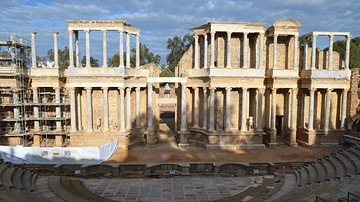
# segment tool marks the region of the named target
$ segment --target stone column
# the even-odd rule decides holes
[[[181,147],[187,147],[188,145],[188,134],[189,132],[187,126],[187,118],[186,114],[187,110],[187,103],[186,99],[187,95],[186,89],[187,91],[187,87],[186,83],[182,83],[181,90],[181,116],[180,135],[180,143]]]
[[[301,109],[301,116],[300,118],[301,122],[300,124],[301,128],[305,128],[305,112],[306,108],[305,110],[306,106],[306,94],[304,93],[302,93],[301,98],[302,98]]]
[[[248,34],[249,33],[245,32],[242,34],[244,35],[243,48],[243,67],[241,68],[248,68],[248,47],[249,45]]]
[[[140,114],[140,87],[136,87],[136,127],[139,128],[141,127]]]
[[[263,69],[263,42],[264,34],[262,33],[260,33],[259,37],[260,35],[259,50],[259,69]]]
[[[325,99],[325,117],[324,130],[326,135],[328,131],[329,130],[330,116],[331,100],[331,93],[332,89],[327,89]]]
[[[69,38],[69,67],[74,67],[74,63],[73,52],[73,30],[69,30],[68,32]]]
[[[76,67],[79,67],[80,66],[79,55],[79,35],[77,30],[75,33],[75,53],[76,59],[75,57],[76,63]]]
[[[102,30],[103,40],[103,67],[108,67],[107,62],[107,32],[106,30]]]
[[[57,118],[56,125],[56,129],[57,131],[61,131],[62,127],[61,129],[61,119],[60,121],[61,116],[60,101],[60,88],[58,87],[56,87],[54,88],[55,92],[55,101],[57,105],[56,106],[56,120]]]
[[[119,35],[120,39],[119,46],[120,51],[119,56],[120,60],[119,65],[119,67],[122,67],[123,69],[124,65],[124,56],[123,58],[124,54],[123,41],[123,31],[119,31]]]
[[[58,33],[60,32],[53,32],[54,38],[54,66],[55,68],[59,68],[58,53]]]
[[[345,64],[345,68],[348,69],[349,69],[349,63],[350,51],[350,47],[351,35],[347,35],[346,38],[346,49]]]
[[[34,129],[37,131],[39,131],[40,127],[39,129],[39,120],[38,122],[39,114],[39,108],[37,104],[38,104],[38,88],[34,87],[33,89],[32,87],[33,93],[33,101],[34,105],[33,110],[35,120],[34,123]]]
[[[209,129],[207,129],[211,132],[214,131],[214,117],[215,119],[214,115],[215,111],[214,112],[215,106],[215,89],[214,87],[210,87],[210,105],[209,120],[210,118],[209,123]]]
[[[309,89],[310,93],[309,104],[309,113],[308,128],[309,130],[313,130],[314,129],[313,125],[314,115],[314,96],[315,90],[316,89],[313,88]]]
[[[226,95],[225,99],[226,103],[225,120],[225,130],[228,131],[230,130],[230,121],[231,115],[230,111],[231,103],[230,98],[231,100],[231,89],[232,88],[228,87],[226,89]]]
[[[207,91],[206,87],[203,87],[203,129],[206,130],[207,128],[207,119],[208,113],[207,115],[208,104]]]
[[[277,69],[277,41],[278,35],[276,34],[274,34],[273,39],[274,37],[274,41],[273,44],[274,42],[273,53],[273,69]]]
[[[291,108],[290,107],[291,103],[290,98],[290,89],[288,89],[287,92],[284,93],[284,108],[283,117],[282,132],[282,136],[287,133],[288,130],[290,125],[289,123],[290,119]]]
[[[303,69],[306,70],[307,70],[308,56],[308,38],[304,38],[306,39],[305,42],[304,54],[304,58]]]
[[[294,35],[294,58],[293,65],[293,69],[298,69],[298,35],[296,35],[298,34]]]
[[[148,146],[152,146],[156,144],[156,140],[154,132],[153,121],[153,104],[152,92],[153,94],[152,84],[148,83],[147,90],[147,101],[148,99],[147,107],[147,133],[146,139],[147,137],[147,144]]]
[[[36,32],[30,32],[31,34],[31,44],[32,60],[32,68],[36,68],[37,67],[36,64],[37,66],[36,62],[37,64],[36,57]]]
[[[211,55],[210,62],[210,68],[215,68],[215,31],[212,31],[211,34],[211,42],[210,46],[211,50],[211,54],[210,57]]]
[[[247,88],[242,88],[242,100],[241,107],[242,105],[241,110],[241,131],[246,131],[247,129],[246,118],[247,120],[246,114],[247,116]]]
[[[106,132],[109,130],[109,113],[108,96],[108,89],[110,88],[106,87],[102,87],[103,93],[103,122],[104,124],[103,131]]]
[[[126,109],[127,107],[126,111],[127,115],[126,113],[127,116],[126,121],[126,129],[127,131],[131,130],[131,89],[129,86],[126,90],[127,105]]]
[[[125,106],[125,101],[124,88],[122,87],[119,88],[120,94],[120,116],[119,120],[120,124],[120,132],[125,132],[125,109],[124,104]]]
[[[136,68],[139,69],[140,63],[140,35],[138,34],[136,34]]]
[[[312,39],[312,58],[311,65],[311,69],[315,69],[316,67],[316,39],[317,35],[315,34],[313,34]]]
[[[93,131],[92,114],[92,89],[93,88],[89,87],[84,88],[86,89],[87,97],[87,132],[91,132]]]
[[[203,68],[205,69],[209,68],[207,67],[208,61],[208,53],[207,55],[208,51],[208,46],[207,37],[207,33],[205,33],[204,36],[204,64]]]
[[[198,35],[194,35],[194,41],[195,39],[194,44],[195,44],[194,51],[194,69],[199,69],[199,52],[198,48],[199,50],[198,37],[199,39]]]
[[[265,89],[261,88],[256,90],[258,90],[258,108],[257,106],[258,110],[257,119],[256,118],[257,122],[256,126],[257,130],[257,131],[261,131],[263,130],[262,127],[262,122],[263,114],[262,110],[263,96]]]
[[[75,88],[69,88],[70,94],[70,108],[71,118],[70,116],[71,120],[71,132],[76,132],[76,114],[75,97]]]
[[[130,50],[131,52],[130,47],[130,33],[126,33],[126,68],[130,68],[131,67],[130,62]]]
[[[345,123],[347,108],[347,97],[348,89],[344,89],[342,95],[342,103],[341,116],[341,120],[340,129],[346,130],[345,129]]]
[[[276,143],[276,137],[277,133],[276,124],[276,99],[277,95],[276,94],[277,90],[276,88],[272,88],[272,100],[271,105],[272,103],[271,109],[272,107],[271,112],[271,138],[270,143]]]
[[[226,64],[226,68],[231,68],[232,64],[231,66],[231,36],[232,32],[227,32],[227,46],[226,57],[227,55]]]
[[[332,66],[333,50],[333,41],[334,35],[330,34],[332,35],[329,35],[329,43],[328,58],[328,70],[332,70],[333,69]]]
[[[194,92],[194,108],[193,117],[194,127],[199,127],[199,88],[197,87],[195,87],[193,88]]]
[[[296,110],[297,102],[297,96],[298,90],[297,88],[293,88],[291,92],[291,114],[290,131],[290,144],[291,146],[295,146],[297,145],[296,138],[296,130],[297,112],[297,108]]]
[[[84,30],[86,35],[86,67],[91,67],[90,58],[90,30]]]
[[[81,103],[81,93],[82,89],[80,88],[79,87],[77,91],[79,92],[77,92],[75,91],[77,99],[76,101],[77,103],[77,113],[78,129],[79,131],[83,130],[82,123],[82,118]]]

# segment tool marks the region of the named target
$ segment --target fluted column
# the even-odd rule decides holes
[[[329,35],[329,43],[328,58],[328,70],[332,70],[333,69],[332,65],[333,51],[333,41],[334,35]]]
[[[248,68],[248,49],[249,43],[248,34],[249,33],[245,32],[242,34],[244,35],[243,46],[243,67],[241,68]]]
[[[107,62],[107,32],[106,30],[102,30],[103,40],[103,67],[108,67]]]
[[[138,34],[136,34],[136,68],[139,69],[140,63],[140,35]]]
[[[92,113],[92,89],[93,88],[89,87],[84,88],[86,89],[87,97],[87,132],[92,132],[93,130]]]
[[[181,99],[182,97],[181,102],[181,126],[180,131],[186,132],[187,130],[187,123],[186,110],[187,112],[186,107],[187,109],[186,92],[187,88],[186,83],[182,83],[181,90]]]
[[[273,69],[277,69],[277,43],[278,35],[276,34],[274,34],[273,39],[274,37],[274,41],[273,54]]]
[[[297,145],[296,138],[296,130],[297,112],[297,108],[296,110],[297,104],[297,96],[298,90],[297,88],[293,88],[291,91],[291,113],[290,130],[290,145]]]
[[[256,125],[257,131],[261,131],[263,130],[262,127],[263,112],[262,109],[263,102],[263,98],[264,90],[266,89],[261,88],[256,90],[258,91],[258,105],[257,109],[258,109],[257,117],[256,121],[257,119],[257,123]]]
[[[149,84],[148,82],[147,91],[147,96],[148,102],[147,100],[148,104],[147,106],[148,114],[147,120],[148,126],[148,130],[153,130],[153,108],[152,101],[153,103],[152,96],[153,91],[152,86],[152,84]]]
[[[199,88],[197,87],[192,88],[194,89],[194,108],[193,117],[194,127],[199,127]]]
[[[91,67],[90,58],[90,30],[84,30],[86,35],[86,66],[84,67]]]
[[[120,94],[120,116],[119,120],[120,124],[120,132],[125,132],[125,108],[124,104],[125,106],[125,101],[124,88],[122,87],[119,88]]]
[[[271,114],[271,143],[276,143],[276,137],[277,133],[276,124],[276,99],[277,95],[276,94],[277,90],[276,88],[272,88],[272,96],[271,109],[272,107]]]
[[[73,50],[73,30],[69,30],[68,33],[69,37],[68,35],[69,39],[69,67],[74,67],[74,63]]]
[[[231,115],[230,111],[231,103],[230,98],[231,100],[231,89],[232,88],[228,87],[226,89],[226,99],[225,97],[226,102],[225,121],[225,130],[228,131],[230,130],[230,119]]]
[[[55,68],[59,68],[58,57],[58,33],[60,32],[53,32],[54,38],[54,66]]]
[[[78,88],[77,93],[75,90],[75,96],[77,100],[76,101],[77,105],[76,109],[77,107],[77,119],[78,129],[79,131],[83,130],[82,123],[82,118],[81,103],[81,93],[82,89],[80,88]]]
[[[78,67],[80,66],[80,62],[79,55],[80,54],[79,51],[79,35],[78,31],[75,31],[75,61],[76,59],[75,64],[75,66]]]
[[[304,55],[303,69],[306,70],[307,70],[308,56],[308,38],[305,38],[305,42]]]
[[[342,103],[341,116],[341,120],[340,129],[345,129],[345,123],[347,108],[347,97],[348,89],[344,89],[342,95]]]
[[[75,88],[71,88],[69,89],[70,95],[70,105],[71,121],[71,132],[76,132],[76,114],[75,97]]]
[[[246,118],[247,120],[246,114],[247,116],[247,88],[242,88],[242,95],[241,112],[241,131],[246,131],[247,129]]]
[[[56,130],[59,131],[62,129],[61,126],[61,120],[60,122],[61,115],[60,102],[60,88],[58,87],[56,87],[54,88],[55,92],[55,103],[57,104],[55,110],[56,110],[55,113],[57,121],[56,122]]]
[[[309,89],[310,93],[309,104],[309,111],[308,128],[309,130],[313,130],[314,129],[313,125],[314,119],[314,96],[315,90],[316,89],[313,88]]]
[[[130,33],[126,33],[126,68],[130,68],[131,67],[130,62],[130,50],[131,52],[130,47],[130,35],[131,35]]]
[[[226,59],[227,57],[226,62],[227,62],[226,65],[227,68],[231,68],[231,36],[232,32],[227,32],[227,46],[226,57],[227,55]]]
[[[126,122],[126,129],[127,131],[131,130],[131,89],[129,86],[126,90],[127,105],[126,109],[127,107],[126,111],[127,115]]]
[[[212,31],[211,34],[211,42],[210,46],[211,50],[210,61],[210,68],[215,68],[215,31]]]
[[[316,41],[317,35],[315,34],[313,34],[312,39],[312,58],[311,65],[311,69],[315,69],[316,67],[316,44],[317,46]]]
[[[208,104],[207,91],[206,87],[203,87],[203,129],[206,130],[207,128],[207,121],[208,119],[207,120],[208,113],[207,115]]]
[[[348,69],[349,69],[349,63],[350,51],[350,47],[351,35],[347,35],[346,38],[346,48],[345,63],[345,68]]]
[[[260,36],[259,47],[259,69],[263,69],[263,53],[264,55],[263,46],[263,42],[264,34],[262,33],[260,33],[259,38]]]
[[[296,35],[298,34],[294,35],[294,58],[293,65],[293,69],[298,69],[298,35]]]
[[[35,86],[33,89],[32,87],[33,93],[33,103],[35,104],[34,107],[33,108],[34,118],[37,119],[39,118],[39,108],[36,104],[38,104],[38,90]],[[36,120],[34,122],[34,128],[37,132],[39,129],[39,122],[40,121]]]
[[[301,103],[301,113],[300,122],[301,120],[300,126],[301,128],[305,128],[305,112],[306,108],[305,110],[306,104],[306,94],[304,93],[302,93],[301,98],[302,98]]]
[[[119,45],[119,51],[120,49],[119,58],[120,58],[119,67],[122,67],[123,69],[124,65],[124,50],[123,45],[124,41],[123,36],[123,31],[119,31],[119,38],[120,36]]]
[[[199,50],[198,37],[199,39],[198,35],[194,35],[194,45],[195,43],[194,52],[194,69],[199,69]]]
[[[103,131],[106,132],[109,130],[109,112],[108,95],[108,89],[110,88],[106,87],[102,87],[103,93],[103,120],[104,124]]]
[[[205,33],[204,36],[204,64],[203,68],[205,69],[209,68],[207,67],[208,61],[208,44],[207,37],[207,33]]]
[[[209,120],[210,118],[209,123],[209,129],[207,130],[211,131],[209,132],[214,131],[214,117],[215,119],[214,115],[215,111],[214,112],[215,106],[215,89],[214,87],[210,87],[210,105]]]
[[[140,118],[140,87],[136,87],[136,126],[138,129],[141,125]]]
[[[330,118],[331,98],[331,93],[332,89],[327,89],[325,99],[325,120],[324,127],[325,135],[329,129]]]
[[[32,68],[36,68],[37,63],[36,58],[36,32],[30,32],[31,34],[31,45],[32,61]]]

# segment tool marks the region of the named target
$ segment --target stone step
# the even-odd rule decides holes
[[[14,186],[15,189],[24,190],[25,188],[23,184],[22,183],[22,177],[25,171],[21,168],[17,168],[14,173],[12,177],[12,182]]]
[[[309,177],[308,176],[307,184],[310,185],[316,183],[317,175],[317,171],[315,167],[311,164],[307,164],[309,165],[305,166],[305,168],[307,172]]]
[[[265,202],[277,201],[277,200],[285,195],[289,192],[293,190],[293,189],[297,187],[296,180],[296,175],[294,174],[285,174],[285,176],[283,179],[283,183],[279,191],[275,193],[269,198],[264,201]]]
[[[336,175],[336,170],[334,166],[328,161],[330,160],[325,159],[322,159],[318,160],[319,163],[323,165],[326,170],[326,180],[331,180],[335,179]]]
[[[1,179],[3,174],[8,167],[10,165],[6,163],[1,162],[3,163],[0,163],[0,187],[4,186],[2,184],[2,180]]]
[[[360,159],[360,149],[357,147],[350,147],[349,150],[350,152],[354,153],[357,157],[358,158]]]
[[[303,167],[298,169],[297,169],[300,175],[299,175],[300,177],[298,185],[300,187],[302,187],[306,185],[308,181],[309,176],[307,170]]]
[[[326,179],[326,170],[324,166],[318,162],[316,162],[312,163],[312,164],[316,170],[317,172],[316,181],[315,179],[316,183],[320,183],[325,181]]]
[[[355,155],[351,152],[347,150],[343,150],[342,153],[344,155],[345,155],[353,161],[356,166],[356,171],[357,175],[360,175],[360,159]]]
[[[32,181],[32,178],[34,174],[29,171],[25,171],[23,175],[22,176],[21,180],[23,185],[24,185],[25,190],[29,191],[30,192],[34,192],[36,190]]]
[[[330,161],[329,162],[335,167],[336,173],[336,179],[343,180],[346,176],[346,169],[342,162],[341,162],[336,158],[332,156],[329,156],[325,158]]]
[[[48,179],[48,185],[51,191],[62,199],[66,201],[72,201],[83,202],[87,202],[87,200],[85,200],[69,192],[65,189],[63,184],[60,181],[60,176],[49,176]]]
[[[42,196],[47,199],[45,201],[63,202],[64,200],[59,197],[54,193],[51,191],[48,185],[48,177],[46,176],[38,176],[35,183],[36,183],[36,187],[37,191],[36,193],[40,193],[38,194]]]
[[[335,154],[334,157],[339,159],[339,161],[341,161],[345,167],[346,169],[346,176],[349,177],[353,177],[351,178],[355,177],[356,173],[356,166],[352,160],[344,155],[343,153],[339,153],[339,152]]]
[[[4,187],[8,189],[14,188],[13,182],[12,181],[12,177],[15,172],[17,168],[11,165],[10,166],[6,168],[6,169],[3,173],[1,177],[2,185]]]

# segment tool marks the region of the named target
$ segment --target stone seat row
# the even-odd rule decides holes
[[[317,196],[325,200],[333,201],[335,198],[338,199],[346,197],[348,192],[350,192],[360,196],[360,191],[358,187],[360,187],[360,147],[351,147],[337,152],[316,161],[294,170],[294,174],[296,177],[296,182],[291,190],[279,197],[276,201],[314,201]]]
[[[25,190],[29,192],[34,192],[36,189],[35,185],[35,181],[37,177],[37,174],[27,170],[11,164],[2,162],[1,164],[0,162],[0,185],[1,189],[10,190],[10,189],[21,190]]]

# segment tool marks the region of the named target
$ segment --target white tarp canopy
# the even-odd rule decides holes
[[[17,164],[97,164],[101,163],[109,158],[117,149],[118,140],[117,138],[106,144],[99,147],[23,147],[19,146],[15,147],[11,146],[0,146],[0,159],[2,159],[6,162],[9,162]]]

